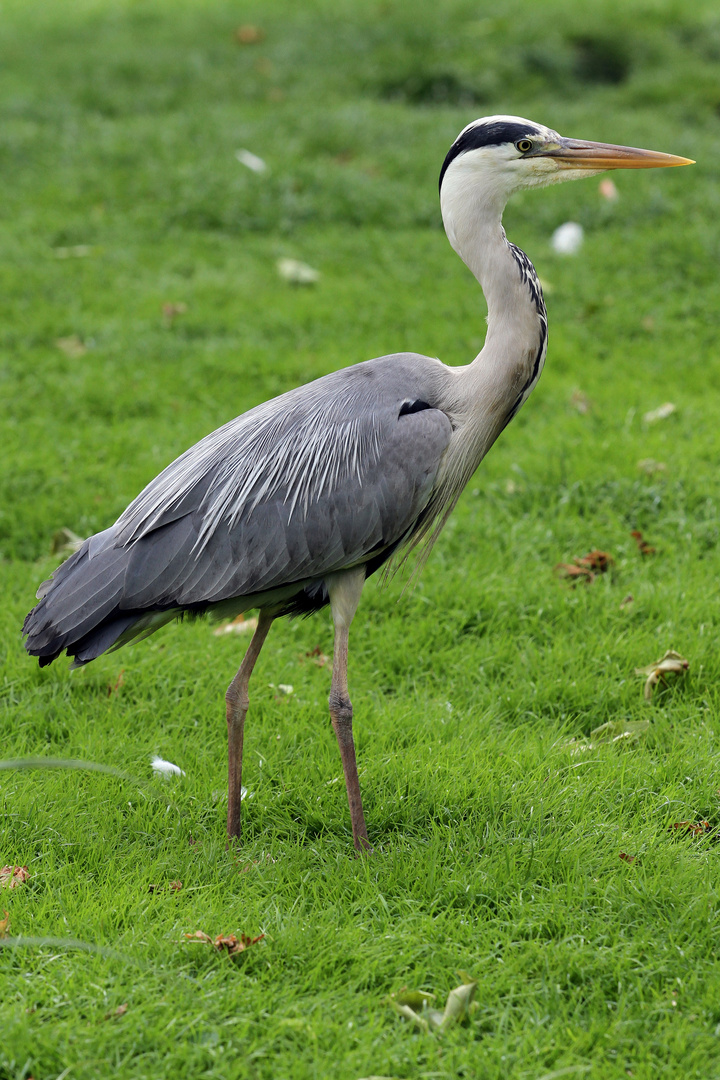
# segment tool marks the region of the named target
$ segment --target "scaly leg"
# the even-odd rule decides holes
[[[364,566],[329,577],[326,581],[329,593],[335,631],[332,682],[329,703],[332,725],[338,741],[345,779],[355,848],[361,852],[371,851],[363,812],[352,729],[352,705],[349,699],[347,677],[349,629],[359,602],[365,578]]]
[[[229,686],[225,696],[228,733],[228,800],[227,831],[229,839],[241,837],[242,764],[243,750],[244,722],[249,705],[248,686],[251,675],[273,620],[272,616],[260,610],[258,618],[258,624],[247,651],[239,669]]]

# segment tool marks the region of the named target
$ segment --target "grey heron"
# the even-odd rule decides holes
[[[367,577],[388,561],[421,546],[421,556],[432,546],[468,480],[496,439],[527,399],[542,372],[547,346],[547,316],[540,285],[530,258],[507,239],[501,221],[506,202],[514,192],[620,168],[649,168],[692,164],[689,159],[651,151],[564,138],[548,127],[516,116],[496,115],[472,121],[456,138],[443,162],[439,181],[442,218],[450,244],[478,280],[488,303],[488,327],[483,349],[467,366],[450,367],[431,357],[409,353],[390,354],[336,371],[255,407],[202,439],[152,480],[111,527],[87,539],[38,590],[39,602],[24,620],[25,647],[44,667],[65,651],[81,666],[109,650],[143,638],[183,613],[235,616],[249,609],[259,609],[257,629],[225,696],[228,737],[228,836],[240,837],[243,738],[250,677],[273,620],[279,616],[313,612],[329,604],[334,625],[334,648],[329,708],[343,764],[355,849],[369,849],[358,778],[347,675],[349,630]]]

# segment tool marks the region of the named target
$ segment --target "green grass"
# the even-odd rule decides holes
[[[0,943],[0,1080],[115,1077],[312,1078],[720,1078],[720,868],[716,838],[678,835],[675,821],[706,819],[720,827],[720,780],[718,304],[720,121],[720,21],[715,3],[629,2],[461,2],[172,3],[168,0],[10,0],[0,27],[0,253],[0,415],[3,455],[0,483],[2,760],[41,757],[98,763],[123,775],[52,768],[0,770],[0,864],[28,865],[28,883],[0,893],[11,936]],[[64,661],[42,671],[25,655],[18,630],[39,583],[53,569],[52,534],[63,526],[83,535],[107,526],[156,471],[203,434],[263,399],[337,367],[397,349],[412,349],[464,364],[483,342],[482,296],[441,233],[435,188],[441,159],[467,120],[492,111],[526,114],[569,135],[653,147],[698,159],[694,169],[615,175],[619,201],[603,202],[595,180],[522,196],[507,209],[506,230],[533,258],[547,289],[551,347],[541,385],[475,476],[415,587],[368,585],[351,637],[351,689],[372,859],[354,860],[339,757],[327,716],[328,671],[306,654],[332,649],[328,616],[276,626],[256,668],[247,727],[243,847],[226,852],[223,695],[245,643],[187,622],[71,674]],[[478,1010],[468,1024],[438,1036],[417,1034],[384,1003],[401,986],[434,991],[441,1003],[464,969],[478,979]],[[673,647],[690,659],[690,673],[645,703],[635,671]],[[567,742],[613,719],[652,720],[640,742],[573,753]],[[598,546],[616,558],[611,573],[573,591],[553,576],[553,567]],[[266,936],[236,962],[184,937],[196,930]],[[316,288],[292,289],[276,275],[281,256],[301,257],[323,273]],[[574,260],[553,255],[548,237],[566,219],[583,223],[587,242]],[[185,778],[153,779],[149,761],[157,753],[181,765]],[[270,171],[257,177],[234,159],[241,146],[265,158]],[[239,22],[260,25],[264,40],[241,47],[232,36]],[[629,533],[640,528],[658,553],[642,560]],[[642,417],[667,400],[677,413],[653,425]],[[56,342],[75,335],[87,351],[69,357]],[[649,476],[636,463],[649,457],[667,467]],[[168,326],[163,304],[187,305]],[[586,414],[572,406],[578,389],[591,401]],[[86,256],[57,257],[78,244]]]

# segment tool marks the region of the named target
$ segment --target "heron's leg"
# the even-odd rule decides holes
[[[228,733],[228,799],[227,832],[229,838],[239,838],[241,833],[242,762],[243,750],[244,722],[249,705],[248,686],[251,675],[273,620],[272,616],[260,610],[258,618],[258,624],[239,670],[230,684],[225,696]]]
[[[364,566],[326,578],[335,630],[332,682],[329,703],[332,725],[338,741],[345,779],[355,848],[361,852],[371,850],[363,812],[352,729],[352,705],[349,698],[347,676],[349,628],[358,605],[365,578]]]

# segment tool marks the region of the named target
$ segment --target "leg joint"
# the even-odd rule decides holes
[[[239,685],[233,680],[226,692],[225,699],[227,708],[233,712],[238,710],[245,714],[249,707],[249,696],[246,686]]]
[[[346,696],[332,691],[329,698],[329,705],[332,721],[344,727],[352,725],[353,709],[350,699]]]

